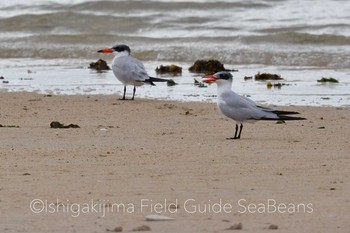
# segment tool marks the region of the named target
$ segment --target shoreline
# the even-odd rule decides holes
[[[299,111],[308,120],[283,124],[268,122],[247,123],[240,140],[232,141],[224,139],[234,134],[234,121],[228,119],[219,112],[215,103],[163,101],[136,98],[136,101],[117,101],[117,95],[59,95],[48,96],[32,93],[1,93],[0,125],[20,127],[0,127],[1,186],[0,229],[7,232],[45,232],[90,231],[103,232],[120,226],[127,232],[143,225],[149,226],[153,232],[172,232],[177,229],[187,232],[222,232],[235,224],[242,223],[244,231],[254,232],[267,230],[271,224],[278,226],[278,230],[285,232],[308,231],[331,232],[347,232],[349,228],[348,216],[350,188],[347,172],[350,162],[348,158],[350,131],[349,119],[350,109],[337,107],[319,107],[281,106],[276,109]],[[106,213],[103,217],[101,211],[94,212],[92,201],[103,209],[116,204],[124,204],[130,211]],[[155,205],[160,202],[160,214],[176,218],[172,221],[156,222],[146,221],[145,217],[150,214],[156,214]],[[193,204],[198,209],[217,203],[222,212],[208,211],[190,213]],[[51,121],[58,121],[64,124],[78,124],[81,128],[57,129],[50,128]],[[273,199],[285,212],[267,213],[268,201]],[[301,205],[312,204],[312,213],[282,208]],[[244,199],[240,204],[247,208],[250,203],[255,213],[242,213],[243,207],[238,205],[238,201]],[[172,209],[175,213],[166,212],[176,200],[179,208]],[[231,212],[226,213],[222,210],[227,203],[232,205]],[[33,200],[40,200],[34,207],[35,213],[29,208]],[[145,208],[141,211],[141,200],[147,200]],[[84,204],[91,211],[83,213]],[[47,206],[41,212],[42,203]],[[265,211],[257,209],[264,205]]]
[[[233,90],[238,94],[247,96],[260,104],[268,105],[272,105],[318,106],[350,106],[350,97],[348,91],[350,84],[347,77],[348,70],[338,70],[308,69],[288,67],[267,66],[267,67],[256,65],[234,66],[227,63],[227,67],[239,69],[239,73],[234,73]],[[112,71],[106,72],[98,73],[81,65],[77,66],[58,63],[58,66],[45,66],[44,60],[32,60],[33,64],[24,63],[21,67],[4,62],[2,74],[6,83],[0,83],[1,91],[26,91],[50,94],[85,94],[89,95],[96,94],[122,94],[123,86],[115,77]],[[179,85],[169,87],[165,84],[159,83],[156,87],[144,86],[137,88],[136,97],[141,98],[146,98],[163,99],[171,101],[175,100],[200,102],[205,101],[215,101],[216,90],[216,86],[209,86],[202,88],[194,85],[194,79],[201,81],[201,74],[190,73],[187,69],[183,69],[182,75],[174,77],[168,76],[158,76],[155,72],[155,68],[162,64],[170,64],[170,62],[158,61],[144,61],[144,64],[150,76],[173,79]],[[268,73],[281,75],[284,79],[283,81],[271,81],[272,84],[282,84],[280,88],[277,87],[267,88],[267,82],[253,80],[244,80],[244,77],[251,77],[258,73]],[[316,81],[322,77],[333,77],[339,79],[339,84],[321,84]],[[132,95],[132,86],[126,89],[128,95]],[[190,65],[182,62],[180,66],[184,67]],[[88,65],[88,60],[84,64]]]
[[[76,94],[68,93],[59,93],[61,94],[53,93],[41,93],[37,91],[7,91],[9,90],[3,91],[0,90],[0,94],[17,94],[15,93],[22,94],[20,93],[26,94],[30,94],[42,96],[48,96],[50,97],[55,96],[59,97],[60,96],[73,96],[71,97],[77,96],[96,97],[103,96],[108,97],[115,96],[115,100],[118,101],[122,96],[122,91],[118,91],[115,93],[108,93],[104,94],[94,93],[74,93]],[[170,102],[179,103],[205,104],[216,104],[216,100],[216,96],[211,96],[210,95],[211,99],[209,99],[198,101],[191,99],[187,100],[181,99],[167,99],[167,97],[148,97],[140,96],[135,95],[135,100],[154,101]],[[301,108],[305,107],[318,108],[340,108],[349,109],[350,105],[344,104],[346,105],[325,105],[327,104],[321,105],[306,105],[308,104],[303,105],[287,104],[288,105],[282,104],[271,104],[258,101],[254,101],[258,105],[265,106],[273,108],[288,108],[292,107]],[[125,98],[131,98],[132,93],[127,93]],[[251,99],[251,96],[243,95],[245,96]]]

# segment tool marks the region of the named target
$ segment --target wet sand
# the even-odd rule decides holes
[[[121,225],[125,233],[143,225],[148,225],[153,232],[225,232],[232,225],[241,223],[245,232],[266,232],[271,224],[278,225],[277,232],[349,232],[350,189],[349,172],[350,108],[314,107],[279,107],[279,109],[298,111],[309,120],[279,124],[272,122],[260,122],[253,124],[245,124],[241,140],[232,141],[224,139],[234,134],[234,123],[219,113],[214,103],[187,103],[137,99],[133,101],[118,101],[116,96],[109,95],[73,96],[47,96],[30,93],[0,93],[1,102],[0,111],[0,134],[0,167],[0,232],[105,232]],[[157,213],[176,218],[172,221],[154,222],[145,221],[145,216]],[[79,124],[79,129],[50,129],[51,121],[58,121],[65,124]]]

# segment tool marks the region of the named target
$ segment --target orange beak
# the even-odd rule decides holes
[[[98,53],[113,53],[113,49],[109,48],[104,48],[100,50],[99,49]]]
[[[217,81],[218,80],[220,79],[218,78],[213,75],[207,75],[203,77],[202,76],[203,82],[208,83],[213,83]]]

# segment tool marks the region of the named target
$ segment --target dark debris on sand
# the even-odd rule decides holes
[[[20,126],[16,125],[4,125],[0,124],[0,128],[20,128]]]
[[[115,229],[106,229],[106,231],[111,232],[122,232],[123,230],[124,229],[120,226],[117,227],[113,228]]]
[[[57,121],[54,121],[50,123],[50,127],[53,128],[80,128],[80,126],[76,124],[73,124],[65,125]]]
[[[278,225],[272,224],[270,224],[268,228],[268,229],[273,230],[277,230],[278,229]]]
[[[228,228],[226,229],[229,230],[242,230],[243,228],[243,227],[242,223],[237,223],[239,224],[235,224],[231,226]]]
[[[143,226],[139,226],[131,230],[134,231],[151,231],[151,228],[147,225],[141,225]]]

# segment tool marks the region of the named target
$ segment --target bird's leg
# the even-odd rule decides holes
[[[237,139],[240,139],[241,133],[243,128],[243,124],[241,122],[240,129]],[[237,127],[238,129],[238,125],[236,125]]]
[[[240,132],[238,137],[237,138],[238,129],[238,125],[237,123],[235,129],[235,133],[234,137],[226,138],[229,140],[235,139],[239,139],[240,134]]]
[[[134,85],[133,91],[133,95],[131,100],[134,100],[134,98],[136,91],[136,87]]]
[[[126,86],[124,86],[124,90],[123,97],[120,99],[118,100],[126,100],[125,96],[126,94]]]
[[[238,128],[238,124],[236,124],[235,130],[235,134],[233,139],[237,139]]]

